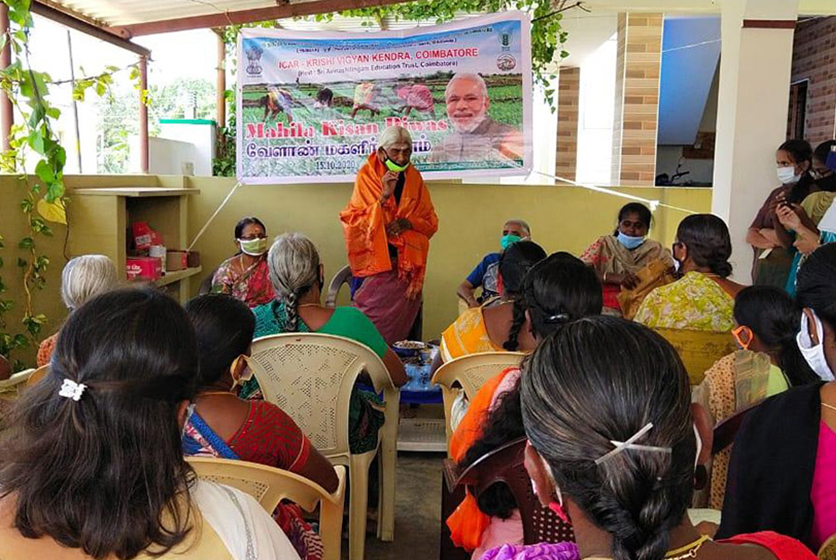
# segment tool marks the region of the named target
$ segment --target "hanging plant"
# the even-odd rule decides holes
[[[2,0],[8,9],[9,29],[1,31],[0,48],[10,47],[14,60],[8,67],[0,70],[0,88],[12,102],[16,124],[11,127],[8,150],[0,154],[0,171],[17,175],[25,192],[18,206],[25,216],[26,230],[15,246],[23,254],[15,261],[21,274],[24,293],[21,332],[9,325],[6,316],[16,303],[4,296],[7,287],[0,276],[0,354],[14,360],[15,370],[23,368],[22,362],[12,356],[13,352],[35,345],[48,317],[35,311],[35,294],[46,286],[45,273],[50,263],[49,258],[38,251],[38,240],[42,237],[51,237],[53,232],[48,222],[66,224],[64,171],[66,152],[60,143],[52,125],[62,112],[48,101],[48,85],[65,82],[53,82],[48,74],[34,70],[30,63],[29,38],[33,23],[29,0]],[[96,76],[81,78],[74,83],[73,98],[83,101],[85,91],[92,88],[99,96],[107,93],[115,73],[123,69],[108,66],[107,71]],[[27,154],[35,154],[34,177],[26,173]],[[0,275],[4,270],[4,261],[0,257]],[[6,248],[0,236],[0,249]]]

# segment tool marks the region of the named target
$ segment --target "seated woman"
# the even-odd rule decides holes
[[[525,279],[521,296],[515,303],[517,310],[514,315],[525,318],[521,330],[530,331],[536,343],[573,320],[601,312],[602,306],[601,284],[592,269],[570,254],[562,252],[554,254],[532,267]],[[521,370],[514,366],[503,371],[483,385],[474,397],[467,412],[451,438],[450,455],[463,469],[485,454],[523,435],[518,387]],[[486,491],[478,504],[469,493],[452,516],[447,520],[453,542],[457,545],[473,552],[472,558],[478,559],[485,550],[505,539],[522,541],[522,526],[516,506],[507,490],[499,488]]]
[[[338,479],[330,462],[316,450],[290,417],[274,404],[263,401],[250,401],[238,398],[236,388],[252,375],[247,363],[255,325],[253,314],[245,304],[229,296],[212,294],[198,297],[187,303],[186,310],[195,330],[199,355],[200,375],[194,410],[186,424],[183,439],[184,452],[188,455],[202,455],[255,462],[297,473],[320,485],[328,491],[335,491]],[[321,559],[322,540],[303,518],[301,510],[293,504],[283,502],[273,514],[303,560]]]
[[[94,254],[76,257],[67,262],[62,272],[61,287],[61,297],[64,304],[71,313],[87,301],[98,295],[114,288],[118,283],[116,268],[113,262],[107,256]],[[41,367],[49,363],[59,334],[57,333],[41,341],[36,358],[37,367]]]
[[[523,278],[532,266],[546,257],[545,251],[537,244],[531,241],[518,241],[504,250],[500,258],[497,284],[502,298],[499,304],[483,308],[477,307],[466,310],[442,334],[440,354],[442,362],[447,362],[459,357],[480,352],[530,350],[533,346],[533,340],[528,332],[520,332],[521,322],[515,328],[514,301],[520,297]]]
[[[790,270],[793,253],[787,249],[791,246],[781,241],[781,226],[775,212],[783,202],[799,205],[815,187],[811,167],[813,163],[811,145],[804,140],[792,139],[781,144],[776,152],[776,162],[777,178],[781,184],[770,192],[749,228],[746,237],[746,242],[752,246],[754,253],[752,276],[756,285],[769,285],[783,288]]]
[[[382,359],[395,386],[400,387],[408,381],[403,364],[386,343],[372,322],[356,308],[350,307],[327,308],[321,304],[321,293],[324,282],[324,269],[317,250],[310,238],[298,233],[280,235],[270,248],[268,259],[271,280],[277,299],[253,309],[256,321],[254,337],[258,337],[291,332],[313,332],[350,338],[367,346]],[[349,415],[349,444],[352,453],[364,453],[377,448],[377,432],[383,423],[383,414],[380,410],[378,399],[374,391],[355,386],[351,399]],[[250,379],[240,392],[243,398],[260,398],[260,390],[256,379]]]
[[[633,289],[638,285],[639,280],[636,274],[643,268],[654,261],[662,261],[665,269],[672,268],[674,263],[669,251],[658,242],[647,238],[652,216],[650,210],[642,204],[633,202],[625,205],[619,211],[617,228],[613,234],[600,237],[584,251],[579,258],[594,269],[603,283],[604,307],[615,314],[621,315],[621,308],[617,298],[622,288]]]
[[[728,279],[732,271],[732,265],[727,261],[731,255],[731,242],[728,228],[720,218],[709,214],[699,214],[686,217],[679,225],[672,255],[679,263],[679,271],[682,277],[674,283],[654,289],[643,302],[634,320],[651,328],[666,328],[722,332],[732,330],[734,296],[744,287]]]
[[[827,538],[836,533],[836,384],[833,380],[836,365],[836,244],[829,244],[815,250],[798,272],[798,301],[803,309],[797,341],[802,354],[810,367],[824,383],[816,382],[791,389],[764,402],[746,418],[736,438],[731,460],[721,525],[718,534],[726,536],[745,531],[773,530],[797,538],[816,551]]]
[[[661,337],[640,325],[614,317],[598,316],[575,321],[544,341],[535,351],[521,381],[522,416],[529,443],[525,451],[525,464],[541,504],[571,521],[580,558],[626,560],[700,559],[705,560],[815,560],[800,542],[772,533],[740,534],[725,541],[713,541],[699,532],[686,515],[693,494],[695,465],[706,460],[711,451],[712,429],[699,407],[690,405],[689,379],[673,347]]]
[[[237,254],[223,262],[213,274],[211,292],[229,294],[245,303],[251,308],[270,302],[274,296],[272,284],[269,280],[269,273],[266,256],[269,245],[265,225],[257,218],[252,216],[241,219],[234,228],[235,243],[239,250]]]
[[[782,289],[770,286],[752,286],[742,289],[735,298],[734,317],[737,326],[732,332],[741,349],[720,359],[708,370],[702,383],[693,390],[693,400],[706,408],[715,425],[757,402],[793,387],[813,382],[819,379],[806,363],[796,342],[802,310]],[[707,505],[713,509],[721,510],[724,496],[731,448],[727,448],[713,457],[710,473],[710,494]]]
[[[48,377],[26,391],[16,406],[8,426],[10,433],[0,445],[0,558],[5,560],[52,559],[59,560],[157,558],[175,560],[265,559],[298,560],[298,555],[278,526],[252,497],[232,488],[197,479],[182,455],[181,431],[188,417],[198,374],[198,358],[193,329],[185,312],[175,301],[158,292],[146,289],[124,289],[102,294],[75,311],[61,330]]]

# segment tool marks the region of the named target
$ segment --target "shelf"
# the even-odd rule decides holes
[[[199,194],[201,190],[192,188],[167,188],[145,187],[120,187],[118,188],[77,188],[72,190],[70,194],[98,196],[116,196],[132,198],[178,196]]]
[[[197,266],[199,267],[188,268],[181,270],[168,273],[154,282],[155,285],[160,286],[165,286],[179,281],[199,274],[203,271],[202,266]]]

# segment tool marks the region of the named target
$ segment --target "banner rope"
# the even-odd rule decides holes
[[[215,218],[225,206],[242,183],[237,180],[235,184],[227,195],[211,216],[209,218],[200,230],[188,248],[187,252],[191,251],[195,244],[202,236]]]

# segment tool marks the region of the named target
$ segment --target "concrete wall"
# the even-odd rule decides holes
[[[439,233],[432,239],[425,292],[425,338],[435,337],[455,318],[457,311],[456,287],[485,253],[498,250],[501,224],[510,217],[520,217],[530,221],[535,239],[549,252],[567,250],[577,254],[597,237],[612,230],[618,208],[627,201],[621,198],[573,187],[464,185],[451,183],[430,183],[430,189],[440,221]],[[195,247],[202,253],[204,270],[207,274],[236,250],[233,240],[233,226],[242,216],[254,214],[264,221],[271,237],[286,231],[301,231],[310,236],[320,248],[328,279],[346,263],[344,244],[337,215],[350,196],[351,184],[241,186]],[[199,189],[201,194],[189,196],[188,219],[189,235],[192,239],[234,185],[233,179],[160,176],[69,176],[67,180],[69,190],[82,187],[188,186]],[[9,325],[19,325],[24,292],[15,260],[24,253],[16,248],[17,241],[24,235],[24,220],[18,204],[24,190],[14,176],[0,175],[0,232],[7,247],[0,252],[5,264],[0,273],[7,290],[4,296],[15,301],[15,307],[6,318]],[[66,261],[63,252],[66,228],[54,225],[55,237],[39,239],[39,248],[50,260],[46,289],[35,294],[35,313],[45,313],[49,319],[42,336],[50,335],[59,328],[66,315],[59,294],[61,270]],[[623,191],[701,212],[710,209],[711,191],[707,189],[628,188]],[[656,213],[652,236],[669,246],[683,213],[661,208]],[[80,218],[73,224],[73,211],[70,205],[69,251],[78,236],[90,234],[95,217]],[[34,348],[18,356],[34,364]],[[197,293],[200,277],[193,277],[191,286],[193,295]],[[103,244],[113,241],[102,237]]]
[[[424,337],[434,338],[455,318],[457,311],[456,287],[486,253],[498,250],[501,224],[507,219],[517,217],[527,220],[532,227],[534,239],[549,252],[565,250],[578,254],[596,238],[614,229],[618,209],[628,200],[569,186],[510,186],[464,185],[438,182],[429,185],[440,223],[439,232],[432,240],[424,295],[425,303]],[[320,249],[328,279],[347,262],[338,214],[349,198],[352,186],[348,184],[241,186],[196,246],[202,253],[204,270],[208,272],[234,252],[233,226],[242,217],[253,213],[265,222],[270,237],[287,231],[300,231],[311,237]],[[200,189],[200,195],[189,197],[189,230],[195,235],[234,185],[233,179],[188,178],[188,183]],[[702,212],[710,210],[711,189],[626,188],[625,192]],[[670,246],[683,213],[660,208],[656,213],[652,236]],[[194,278],[193,289],[200,281]]]

